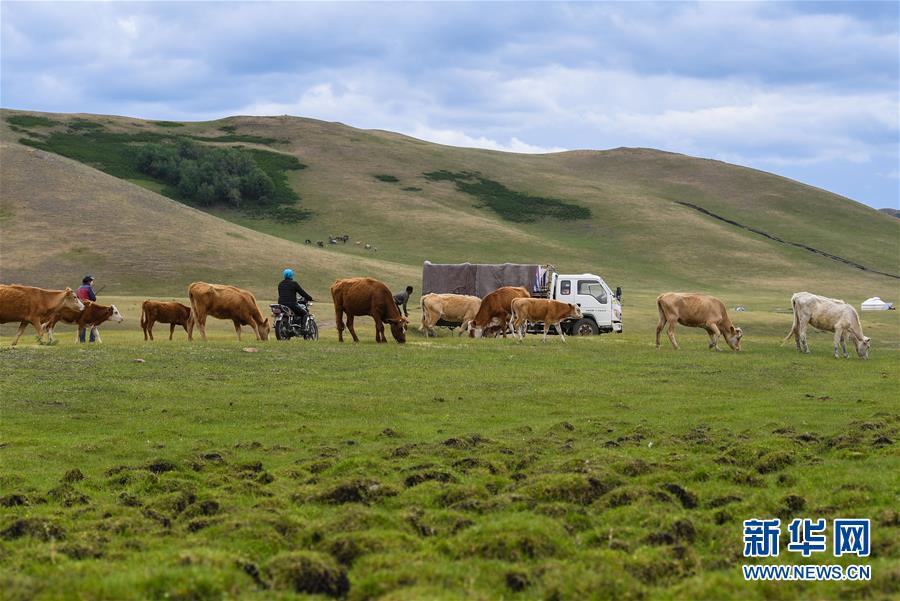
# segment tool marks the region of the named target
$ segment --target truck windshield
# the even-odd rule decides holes
[[[578,285],[577,294],[593,296],[599,303],[604,304],[608,301],[608,296],[605,289],[600,282],[588,280],[579,280]]]

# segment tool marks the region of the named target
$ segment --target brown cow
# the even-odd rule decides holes
[[[27,286],[17,285],[0,285],[0,323],[21,322],[12,346],[16,345],[20,337],[29,323],[35,328],[39,342],[43,342],[43,333],[42,318],[64,307],[80,311],[85,307],[70,288],[63,290],[50,290]]]
[[[575,304],[539,298],[516,298],[511,301],[511,313],[513,322],[513,331],[520,342],[523,338],[526,322],[539,322],[544,324],[542,342],[546,341],[547,334],[551,325],[555,328],[562,341],[565,342],[565,337],[561,325],[562,321],[568,319],[580,319],[582,315],[580,308]]]
[[[355,316],[370,315],[375,322],[376,342],[387,342],[384,332],[384,322],[389,324],[394,338],[399,343],[405,343],[408,320],[402,316],[394,301],[391,291],[384,283],[369,277],[358,277],[334,281],[330,289],[334,304],[339,341],[343,343],[343,332],[344,328],[343,313],[347,315],[346,326],[355,342],[359,341],[354,329],[353,321]]]
[[[660,348],[660,332],[668,324],[667,334],[674,348],[679,348],[674,335],[676,323],[690,327],[698,327],[706,330],[709,336],[709,348],[721,351],[717,345],[719,336],[723,335],[727,343],[734,351],[741,351],[742,330],[731,322],[724,305],[719,299],[706,294],[674,293],[661,294],[657,299],[659,318],[656,334],[656,348]]]
[[[178,302],[168,302],[147,300],[142,303],[141,325],[145,340],[154,340],[152,329],[156,322],[170,324],[170,335],[169,340],[173,340],[174,328],[180,324],[188,333],[188,325],[191,315],[191,308]]]
[[[61,321],[65,323],[77,325],[76,341],[81,339],[86,328],[90,328],[93,335],[98,343],[102,342],[97,326],[110,319],[120,324],[125,319],[114,305],[105,306],[91,301],[83,301],[84,309],[80,311],[62,307],[50,315],[44,326],[52,343],[53,339],[53,331],[56,324]]]
[[[453,324],[458,323],[462,325],[459,335],[468,329],[469,323],[474,317],[481,304],[481,299],[475,296],[452,294],[442,294],[430,293],[421,297],[422,321],[422,330],[426,336],[434,333],[434,327],[440,319]]]
[[[246,324],[252,328],[258,340],[267,340],[270,330],[269,318],[263,318],[253,294],[246,290],[232,286],[194,282],[189,286],[188,291],[191,304],[191,317],[187,325],[188,339],[193,341],[193,326],[197,324],[203,341],[207,340],[205,329],[207,315],[221,319],[232,320],[239,341],[241,337],[241,327]]]
[[[502,335],[506,339],[506,331],[511,312],[511,301],[516,298],[530,298],[530,293],[523,287],[506,286],[497,289],[484,297],[477,313],[470,323],[469,336],[473,338],[483,336],[486,330],[497,326],[501,328]]]

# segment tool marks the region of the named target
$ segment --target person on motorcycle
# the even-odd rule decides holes
[[[308,302],[313,302],[312,297],[293,279],[294,273],[292,269],[288,268],[283,271],[283,279],[278,285],[278,304],[289,307],[300,320],[301,329],[306,330],[306,319],[308,315],[308,311],[302,304],[298,302],[298,295],[303,298]]]

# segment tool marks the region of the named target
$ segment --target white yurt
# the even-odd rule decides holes
[[[894,308],[892,303],[885,302],[879,297],[873,297],[868,299],[861,304],[861,309],[864,311],[870,311],[889,310]]]

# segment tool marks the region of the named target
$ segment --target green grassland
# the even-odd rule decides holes
[[[780,344],[791,315],[762,308],[735,316],[747,333],[742,353],[707,351],[703,332],[678,329],[683,350],[655,349],[653,298],[639,297],[626,304],[626,333],[590,339],[512,340],[425,339],[413,330],[408,345],[374,345],[371,321],[360,324],[361,344],[337,344],[334,330],[326,327],[319,342],[263,342],[234,340],[229,324],[214,322],[209,343],[188,343],[181,329],[172,343],[158,324],[155,343],[144,343],[137,329],[137,298],[112,298],[127,316],[124,325],[105,325],[103,345],[76,346],[71,329],[60,328],[56,346],[7,347],[12,328],[4,325],[0,366],[3,428],[0,443],[0,588],[7,599],[288,599],[307,594],[351,598],[696,599],[897,598],[900,522],[897,507],[900,474],[897,358],[900,354],[900,323],[896,312],[862,314],[865,333],[874,339],[870,361],[832,359],[830,334],[812,334],[809,357]],[[741,578],[741,520],[766,517],[869,517],[874,521],[871,582],[746,584]],[[785,553],[778,562],[849,562]],[[327,327],[328,305],[313,308]]]

